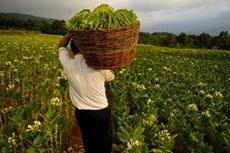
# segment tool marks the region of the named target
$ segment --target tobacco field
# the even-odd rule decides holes
[[[114,70],[116,76],[115,80],[110,83],[106,84],[108,98],[113,114],[113,125],[114,147],[118,152],[127,153],[169,153],[173,152],[180,153],[230,153],[230,51],[197,49],[184,49],[166,48],[139,44],[137,48],[137,54],[133,63],[125,68]],[[36,34],[0,34],[0,76],[0,152],[5,153],[16,153],[20,152],[31,153],[55,153],[62,152],[69,147],[69,131],[73,120],[74,108],[68,96],[68,83],[58,59],[58,54],[57,45],[61,37],[59,36]]]

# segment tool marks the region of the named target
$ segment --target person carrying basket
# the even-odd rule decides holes
[[[63,66],[64,72],[68,80],[69,88],[70,98],[72,102],[75,107],[75,115],[81,130],[82,138],[85,150],[86,153],[111,153],[112,147],[112,134],[111,111],[108,107],[108,101],[106,96],[105,87],[105,82],[108,82],[114,80],[115,76],[112,70],[106,69],[102,70],[98,69],[94,69],[86,64],[86,62],[81,52],[75,44],[70,35],[66,34],[60,41],[58,46],[59,54],[59,59],[62,66]],[[70,43],[71,50],[74,56],[73,59],[70,55],[70,53],[66,48],[69,43]]]

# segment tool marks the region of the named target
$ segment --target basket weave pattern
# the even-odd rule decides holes
[[[83,55],[85,59],[87,64],[93,68],[98,69],[111,69],[123,67],[132,63],[136,53],[136,48],[138,40],[140,24],[139,21],[137,24],[132,26],[118,29],[95,30],[85,30],[69,31],[72,38],[77,45]]]

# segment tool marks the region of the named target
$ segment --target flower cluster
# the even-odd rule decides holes
[[[67,78],[63,70],[61,68],[60,73],[61,71],[61,77],[58,79],[60,80],[60,78],[65,80],[67,80]]]
[[[166,67],[165,65],[163,69],[167,71],[171,71],[171,69]]]
[[[4,64],[7,66],[12,66],[12,63],[9,61]]]
[[[221,92],[217,91],[214,93],[216,97],[223,97],[223,94]]]
[[[145,90],[146,88],[144,84],[139,84],[138,83],[137,88],[141,90]]]
[[[157,135],[158,135],[159,139],[163,141],[166,140],[170,139],[171,138],[170,134],[167,129],[165,130],[163,130],[159,131]]]
[[[206,86],[206,83],[200,82],[199,81],[197,85],[200,87],[202,87]]]
[[[131,150],[133,147],[134,146],[140,146],[141,144],[138,140],[134,140],[132,139],[128,142],[127,143],[127,150]]]
[[[156,120],[156,116],[155,116],[153,114],[149,115],[146,119],[143,119],[143,124],[147,126],[152,126],[157,119]]]
[[[160,85],[158,84],[153,85],[156,87],[154,88],[160,88]]]
[[[198,111],[197,105],[193,103],[188,105],[188,109],[192,111]]]
[[[15,148],[17,148],[17,141],[16,140],[17,138],[14,132],[11,137],[8,137],[8,142],[10,149]]]
[[[152,68],[147,68],[149,69],[147,70],[151,72],[152,70]]]
[[[214,97],[210,94],[207,94],[205,97],[209,99],[212,99]]]
[[[211,115],[209,111],[207,110],[203,112],[202,111],[202,115],[203,115],[209,118],[210,116],[211,118]]]
[[[205,95],[205,91],[204,90],[200,90],[200,92],[198,92],[202,95]]]
[[[14,89],[15,85],[13,84],[9,84],[6,88],[7,91],[12,91],[10,90]]]
[[[59,97],[56,97],[51,99],[51,104],[56,106],[60,106],[61,105],[61,101]]]
[[[42,131],[40,130],[41,124],[41,122],[39,121],[34,121],[34,125],[28,125],[26,132],[27,131],[38,132]]]
[[[12,107],[7,107],[3,109],[2,112],[5,113],[10,112],[8,111],[12,110]]]

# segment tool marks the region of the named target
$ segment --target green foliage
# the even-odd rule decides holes
[[[107,4],[102,4],[98,6],[94,9],[91,13],[89,9],[84,9],[79,12],[73,16],[73,17],[66,21],[66,25],[67,29],[72,30],[89,30],[106,29],[117,28],[126,27],[134,24],[137,23],[137,17],[135,13],[131,10],[130,11],[126,9],[120,9],[115,11],[112,7]]]
[[[72,105],[68,98],[67,81],[57,59],[56,45],[59,37],[29,33],[31,36],[18,34],[19,35],[9,35],[3,34],[0,38],[0,43],[3,47],[0,51],[1,57],[0,76],[0,91],[2,92],[1,96],[0,111],[0,151],[7,152],[58,152],[62,149],[68,147],[68,142],[69,130],[71,123]]]
[[[142,152],[162,152],[160,153],[170,152],[229,152],[229,144],[228,137],[230,125],[229,122],[229,114],[230,70],[228,66],[230,59],[230,53],[226,51],[185,49],[177,49],[157,47],[145,45],[139,45],[137,55],[132,65],[120,70],[116,70],[116,80],[110,86],[111,95],[110,100],[112,104],[115,117],[115,130],[116,135],[121,141],[116,147],[123,152],[132,150],[128,146],[128,142],[139,142],[133,144],[146,144],[143,146],[134,145],[133,149]],[[136,129],[143,129],[140,134],[134,135]]]
[[[180,152],[195,152],[199,153],[208,152],[229,152],[230,144],[229,104],[230,94],[230,54],[228,51],[188,49],[178,49],[158,47],[138,44],[136,58],[132,64],[122,69],[115,69],[116,79],[109,84],[109,102],[111,102],[113,114],[113,134],[118,140],[115,144],[117,150],[124,153],[142,153],[157,152],[161,153]],[[72,119],[73,108],[70,102],[68,94],[68,84],[58,60],[56,45],[61,37],[39,34],[21,35],[8,35],[4,34],[0,36],[0,52],[1,56],[0,69],[0,152],[34,152],[59,152],[68,147],[68,133]],[[224,32],[221,36],[225,36]]]

